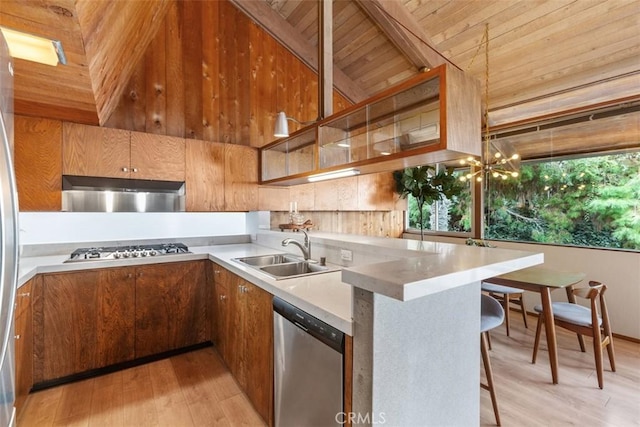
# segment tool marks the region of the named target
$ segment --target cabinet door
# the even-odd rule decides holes
[[[225,145],[221,143],[187,139],[186,144],[186,211],[223,211],[225,198],[224,189],[224,176],[225,170],[224,155]]]
[[[249,211],[258,209],[258,153],[256,149],[249,147],[232,144],[225,144],[225,179],[224,183],[225,193],[225,211]]]
[[[37,277],[30,280],[17,290],[16,298],[15,329],[15,401],[14,405],[18,414],[19,414],[30,390],[33,384],[33,342],[31,296],[32,292],[32,284],[41,278]]]
[[[215,329],[214,338],[218,351],[236,380],[258,412],[268,424],[272,425],[273,345],[273,328],[272,295],[214,263],[215,296],[214,307]]]
[[[43,374],[35,380],[46,381],[132,359],[134,290],[133,268],[119,268],[87,271],[72,273],[48,274],[43,277],[42,298],[42,346],[36,346],[35,362],[41,365],[41,369],[34,368]]]
[[[185,140],[182,138],[136,132],[131,132],[131,177],[136,179],[178,181],[185,181]]]
[[[129,178],[130,160],[130,132],[122,130],[83,125],[73,123],[63,122],[63,175],[70,175],[124,178]]]
[[[273,338],[273,326],[272,295],[258,287],[241,279],[241,286],[244,286],[241,293],[242,338],[239,353],[243,355],[242,359],[241,376],[243,388],[245,392],[257,411],[267,423],[270,423],[272,394]]]
[[[213,342],[224,362],[229,366],[231,363],[232,354],[229,342],[229,338],[231,334],[230,327],[231,302],[228,279],[229,273],[223,268],[216,264],[213,264],[214,278],[214,295],[212,319]]]
[[[97,364],[101,367],[134,359],[135,295],[135,268],[127,268],[105,269],[100,270],[98,290],[96,337]]]
[[[42,360],[44,371],[42,380],[50,380],[97,368],[96,357],[96,334],[97,312],[96,307],[99,276],[98,270],[77,273],[45,275],[43,279],[44,342]]]
[[[159,353],[200,343],[206,341],[209,318],[207,312],[207,289],[204,261],[141,266],[136,269],[135,298],[136,302],[135,341],[135,354],[137,358]]]
[[[15,171],[19,197],[19,205],[20,211],[60,211],[62,207],[61,201],[62,181],[62,122],[55,120],[17,116],[15,116]]]

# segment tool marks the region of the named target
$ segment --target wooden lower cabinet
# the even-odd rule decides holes
[[[40,276],[32,279],[19,288],[16,295],[15,326],[15,401],[14,405],[19,416],[27,396],[33,385],[33,340],[31,296],[33,284],[41,279]]]
[[[238,311],[233,318],[237,319],[234,324],[235,330],[240,339],[240,344],[237,350],[240,357],[238,363],[239,372],[238,379],[240,384],[244,389],[248,397],[264,420],[271,424],[271,410],[273,375],[273,326],[272,295],[258,287],[241,279],[236,289],[239,295],[237,307]]]
[[[212,340],[218,352],[228,367],[233,355],[230,350],[231,348],[230,342],[231,338],[230,322],[231,316],[231,302],[229,290],[230,285],[229,281],[232,275],[225,269],[212,262],[213,274],[213,281],[214,291],[212,313]]]
[[[36,290],[36,299],[34,303],[34,330],[36,341],[34,352],[34,379],[35,383],[51,380],[133,359],[134,355],[133,348],[135,303],[134,298],[135,268],[116,268],[67,273],[44,274],[41,288]]]
[[[221,356],[231,372],[257,411],[268,424],[272,425],[273,353],[273,328],[272,295],[258,287],[214,264],[214,317],[214,341]]]
[[[189,262],[142,266],[136,269],[135,292],[136,313],[135,318],[135,356],[141,357],[189,346],[207,341],[209,334],[207,307],[207,285],[204,261]]]
[[[43,274],[41,282],[34,282],[33,297],[33,385],[50,381],[146,356],[205,342],[209,339],[208,296],[204,261],[193,261],[119,268],[109,268],[69,273]]]

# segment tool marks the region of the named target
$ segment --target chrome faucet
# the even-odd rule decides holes
[[[311,243],[308,235],[306,231],[300,230],[305,236],[304,240],[304,244],[302,244],[296,240],[291,238],[287,238],[282,241],[282,246],[288,246],[289,244],[293,244],[299,247],[303,254],[305,260],[309,260],[311,256]]]

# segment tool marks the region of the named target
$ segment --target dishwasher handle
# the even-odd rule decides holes
[[[306,332],[310,332],[308,331],[310,330],[303,325],[296,321],[292,322],[298,327],[304,331]]]
[[[287,320],[305,332],[344,355],[344,333],[330,325],[303,311],[278,297],[273,297],[273,310]]]

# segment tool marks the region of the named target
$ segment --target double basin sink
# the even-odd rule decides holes
[[[285,254],[272,254],[270,255],[253,256],[233,259],[235,261],[263,272],[269,275],[277,280],[312,275],[322,273],[330,272],[338,270],[338,268],[332,268],[325,265],[321,265],[312,260],[301,260],[300,258]]]

